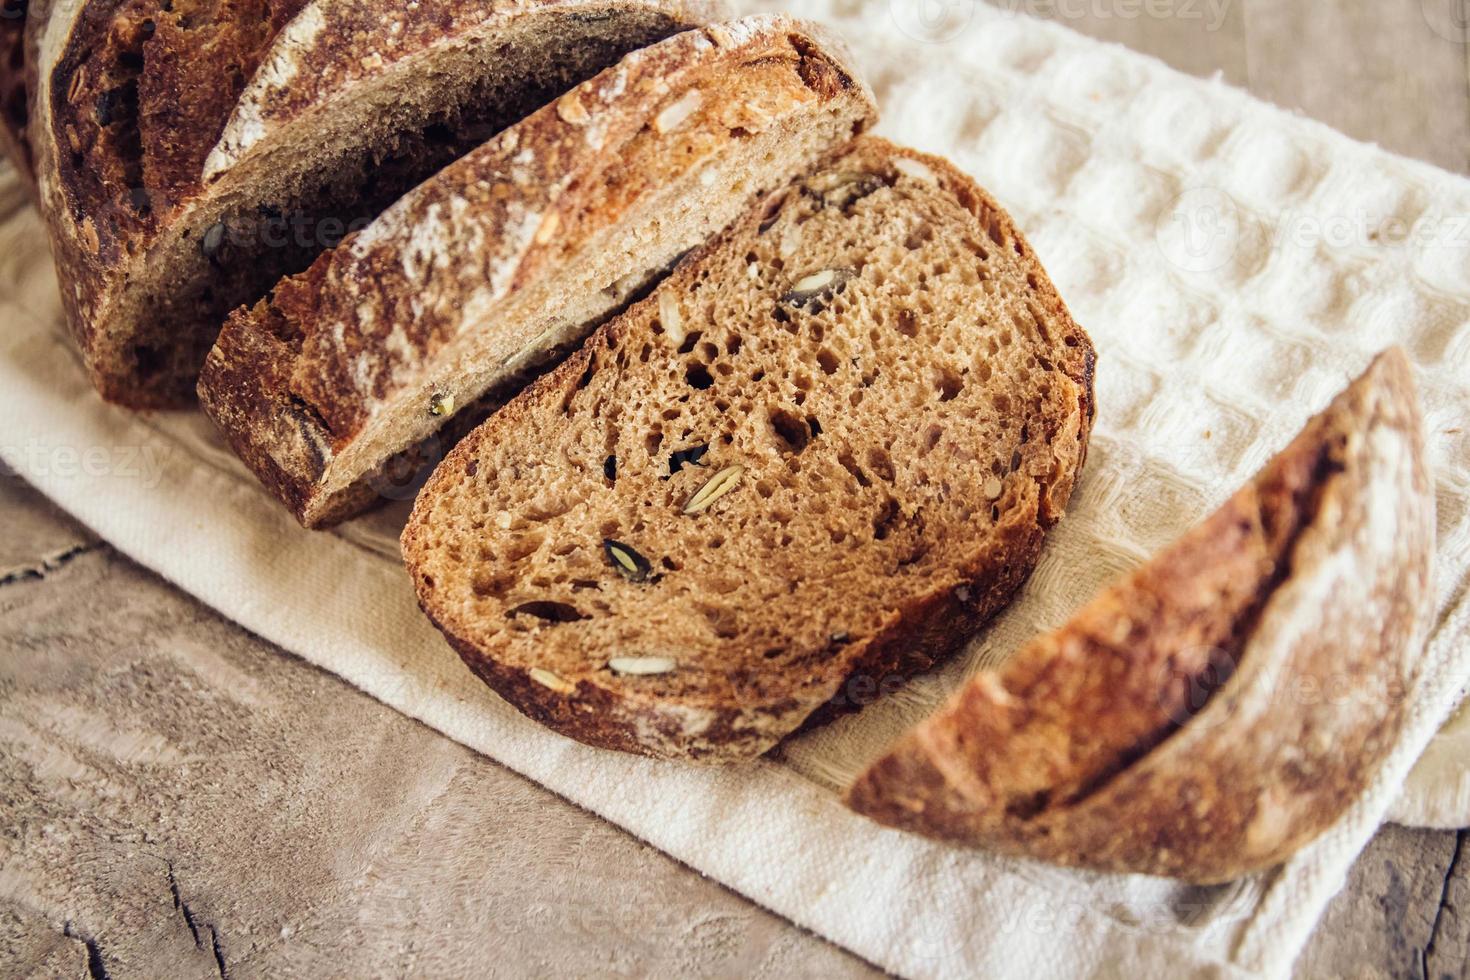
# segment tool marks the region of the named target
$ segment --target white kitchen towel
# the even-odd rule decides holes
[[[1470,212],[1470,182],[1376,151],[1218,85],[1183,77],[1148,59],[982,5],[942,4],[950,19],[915,18],[909,1],[798,0],[785,6],[834,24],[851,38],[886,107],[888,135],[952,156],[1011,207],[1099,348],[1100,417],[1094,452],[1074,503],[1022,597],[952,665],[752,766],[717,771],[597,752],[530,724],[473,679],[418,612],[393,544],[403,505],[326,535],[302,532],[254,484],[196,414],[137,415],[104,406],[91,392],[60,329],[56,290],[37,222],[12,179],[4,189],[13,205],[0,234],[0,458],[120,549],[251,630],[597,813],[765,906],[899,974],[914,976],[1274,976],[1286,973],[1346,872],[1390,810],[1413,765],[1459,698],[1470,669],[1470,612],[1463,600],[1470,557],[1470,329],[1470,234],[1453,223]],[[951,848],[878,828],[843,810],[835,792],[877,748],[980,665],[995,662],[1039,629],[1058,624],[1110,576],[1136,565],[1220,502],[1385,345],[1405,344],[1419,366],[1440,493],[1440,618],[1404,735],[1370,789],[1334,829],[1283,868],[1223,887],[1194,888],[1156,879],[1078,873]],[[1470,823],[1464,756],[1439,752],[1398,813],[1448,824]]]

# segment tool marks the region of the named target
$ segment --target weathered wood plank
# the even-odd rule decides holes
[[[1423,972],[1425,977],[1435,980],[1463,980],[1470,975],[1470,831],[1461,831],[1457,836],[1456,855],[1445,882],[1440,906],[1431,942],[1426,952]]]
[[[110,978],[317,975],[762,975],[870,976],[871,967],[752,905],[604,822],[235,627],[115,554],[103,548],[75,558],[42,579],[18,579],[0,587],[0,910],[0,974],[74,975],[90,949]],[[21,513],[40,524],[61,522],[12,486],[0,488],[0,524]]]
[[[32,491],[0,464],[0,511],[5,517],[5,533],[0,535],[0,581],[20,577],[43,576],[49,568],[75,554],[77,550],[97,544],[96,536],[63,514],[51,503]]]
[[[1298,978],[1349,977],[1359,980],[1384,980],[1420,977],[1440,913],[1445,881],[1456,851],[1456,835],[1388,826],[1382,829],[1351,871],[1346,887],[1335,899],[1297,965]]]

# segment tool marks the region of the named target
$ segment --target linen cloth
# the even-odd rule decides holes
[[[784,7],[832,24],[850,39],[884,106],[886,135],[952,157],[1011,209],[1099,349],[1099,419],[1093,454],[1069,512],[1019,601],[949,666],[749,767],[715,770],[608,754],[568,741],[525,720],[472,677],[418,612],[394,542],[406,502],[329,534],[304,533],[259,489],[197,414],[127,414],[95,398],[66,340],[40,225],[12,177],[4,185],[0,251],[0,459],[120,549],[252,631],[612,821],[689,865],[879,965],[904,976],[1273,976],[1285,974],[1356,857],[1386,816],[1449,827],[1470,824],[1470,724],[1464,716],[1436,738],[1470,676],[1470,613],[1464,600],[1470,546],[1470,230],[1454,224],[1470,212],[1470,182],[1366,147],[1218,84],[1186,78],[1147,58],[981,4],[943,4],[947,19],[915,18],[908,1],[795,0]],[[1138,564],[1220,503],[1383,347],[1403,343],[1419,367],[1439,500],[1438,620],[1404,734],[1370,789],[1326,836],[1282,868],[1222,887],[1196,888],[1150,878],[1082,874],[940,845],[876,827],[842,809],[836,793],[874,753],[976,669],[997,662],[1039,630],[1058,625],[1109,578]]]

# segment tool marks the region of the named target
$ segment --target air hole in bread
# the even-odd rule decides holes
[[[935,385],[939,393],[941,402],[951,401],[958,397],[964,388],[964,379],[955,369],[945,366],[936,369]]]
[[[514,583],[514,578],[510,576],[498,576],[483,570],[478,570],[471,576],[471,585],[474,595],[480,599],[497,599],[503,596]]]
[[[696,363],[689,366],[685,375],[687,385],[696,390],[706,390],[713,386],[714,380],[707,367],[701,363]]]
[[[774,409],[769,415],[771,429],[779,443],[780,451],[787,453],[798,454],[806,449],[812,438],[812,430],[802,418],[784,409]]]
[[[514,539],[507,544],[501,556],[505,560],[512,563],[521,562],[537,553],[544,542],[544,536],[539,533],[531,533]]]
[[[884,501],[873,521],[873,538],[879,542],[887,540],[892,532],[900,514],[899,504],[891,497],[887,497]]]
[[[569,603],[541,600],[523,603],[508,610],[507,615],[511,620],[520,617],[531,617],[552,624],[579,622],[590,618]]]
[[[867,460],[868,469],[872,472],[881,480],[886,483],[893,483],[895,478],[895,470],[891,459],[886,451],[880,448],[870,448],[867,454]]]

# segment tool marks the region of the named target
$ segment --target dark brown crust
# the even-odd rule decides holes
[[[874,763],[847,793],[848,805],[882,823],[950,841],[1063,864],[1109,871],[1166,875],[1203,883],[1227,881],[1281,862],[1324,832],[1367,787],[1404,721],[1404,694],[1414,683],[1432,598],[1433,503],[1411,370],[1402,351],[1390,351],[1216,514],[1131,576],[1104,591],[1060,630],[1032,642],[999,671],[980,676]]]
[[[30,113],[27,82],[25,35],[28,9],[25,0],[0,0],[0,149],[27,181],[34,182],[33,163],[26,133]]]
[[[374,413],[401,392],[398,377],[415,374],[464,330],[461,282],[416,288],[404,280],[403,237],[386,230],[371,249],[339,248],[320,257],[308,272],[281,281],[269,300],[231,315],[203,369],[199,390],[201,402],[238,454],[305,527],[323,528],[361,512],[377,497],[359,484],[348,499],[329,501],[321,484],[326,458],[352,444]],[[590,113],[590,120],[567,121],[560,102],[547,106],[420,187],[392,213],[394,230],[423,225],[455,200],[466,207],[463,217],[442,220],[443,237],[452,242],[484,234],[477,261],[505,270],[508,298],[616,220],[616,212],[592,210],[605,173],[619,167],[627,141],[642,132],[675,87],[775,65],[794,65],[822,97],[799,111],[828,112],[838,96],[848,100],[841,110],[861,115],[860,132],[876,115],[869,92],[854,82],[833,51],[822,50],[816,26],[780,17],[739,22],[740,41],[710,42],[730,33],[726,25],[686,33],[639,51],[573,92]],[[526,244],[516,226],[521,213],[553,215],[561,232],[545,242]],[[670,172],[645,174],[647,192],[655,192],[670,181]],[[593,124],[603,135],[595,146],[586,136]],[[519,171],[513,193],[504,178]],[[365,371],[372,390],[362,390]]]
[[[250,198],[251,175],[227,170],[206,178],[201,169],[250,84],[293,14],[310,7],[322,12],[324,27],[316,38],[290,52],[299,60],[292,85],[265,91],[266,102],[253,107],[268,124],[265,142],[251,146],[247,157],[254,162],[313,131],[308,123],[331,105],[350,105],[357,90],[431,48],[488,23],[566,13],[594,0],[545,0],[535,5],[465,0],[426,0],[393,8],[394,31],[382,5],[348,0],[175,0],[168,15],[163,0],[87,0],[68,24],[51,24],[37,50],[50,62],[36,69],[49,97],[30,130],[46,189],[43,206],[52,238],[67,316],[98,390],[111,401],[139,408],[183,407],[193,400],[195,362],[183,369],[171,362],[172,352],[135,348],[129,340],[136,330],[121,313],[142,291],[148,265],[185,235],[216,202]],[[675,0],[605,0],[604,9],[667,9],[670,31],[698,22],[704,0],[688,0],[689,19]],[[199,361],[217,323],[199,325],[206,337]],[[187,36],[176,28],[183,17],[192,25]],[[299,151],[289,159],[311,160],[311,152]]]
[[[990,546],[955,576],[969,586],[909,597],[872,636],[850,638],[840,668],[839,694],[858,678],[879,691],[889,678],[913,676],[952,654],[1011,599],[1033,570],[1046,530],[1062,517],[1088,451],[1095,400],[1092,383],[1096,356],[1087,334],[1076,324],[1027,242],[1001,206],[947,161],[903,149],[869,135],[848,152],[874,161],[899,157],[915,160],[934,171],[1000,244],[1013,248],[1033,273],[1033,297],[1048,311],[1062,368],[1078,385],[1078,405],[1071,418],[1051,420],[1056,429],[1048,433],[1051,454],[1060,464],[1012,506]],[[526,668],[503,664],[459,628],[419,564],[429,547],[431,500],[462,482],[477,439],[495,439],[496,431],[528,426],[536,403],[564,401],[592,363],[595,348],[613,349],[622,345],[630,313],[601,327],[578,354],[528,388],[450,455],[425,486],[403,535],[403,552],[417,590],[421,607],[476,674],[523,713],[567,736],[593,746],[646,755],[718,763],[745,761],[805,724],[816,724],[858,704],[760,703],[759,698],[728,695],[697,705],[710,721],[696,740],[680,729],[682,707],[650,698],[640,700],[581,679],[571,691],[557,692],[531,679]],[[677,288],[683,276],[695,277],[705,257],[758,225],[759,211],[687,258],[663,289]]]

